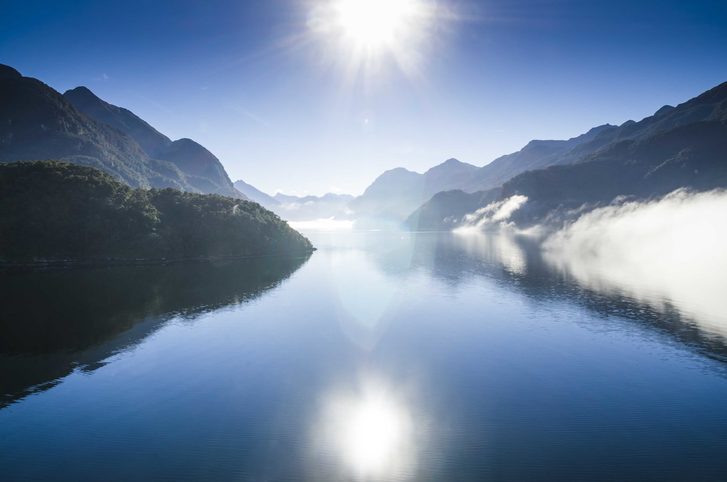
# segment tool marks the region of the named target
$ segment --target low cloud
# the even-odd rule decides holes
[[[504,200],[492,203],[464,217],[464,225],[455,231],[481,230],[486,228],[499,226],[505,223],[512,215],[516,211],[522,207],[527,202],[528,198],[522,195],[514,195]]]
[[[727,221],[727,192],[720,190],[696,194],[680,190],[661,199],[647,202],[632,202],[600,208],[582,215],[575,221],[564,228],[547,236],[543,243],[543,252],[546,262],[572,276],[581,284],[595,290],[625,294],[658,309],[676,308],[707,332],[727,337]]]

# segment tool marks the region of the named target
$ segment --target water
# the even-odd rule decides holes
[[[5,274],[0,280],[3,294],[0,327],[0,481],[63,480],[73,481],[174,480],[326,481],[331,480],[501,481],[543,480],[724,480],[727,471],[727,345],[722,333],[727,321],[650,292],[588,281],[540,255],[537,249],[504,236],[458,236],[450,234],[321,233],[310,236],[320,249],[308,259],[256,261]]]

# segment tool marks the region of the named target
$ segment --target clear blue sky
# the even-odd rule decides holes
[[[723,0],[571,1],[552,0],[440,1],[420,35],[425,40],[408,46],[406,54],[421,59],[415,74],[397,66],[390,49],[376,53],[376,68],[345,76],[346,49],[333,38],[312,33],[311,17],[325,0],[138,1],[74,1],[0,0],[0,60],[61,91],[83,84],[111,103],[127,107],[172,138],[191,137],[219,156],[233,179],[242,178],[264,190],[320,194],[333,189],[358,194],[382,171],[399,165],[420,172],[452,156],[480,166],[503,154],[517,150],[532,138],[570,138],[595,125],[642,118],[664,105],[679,103],[727,79],[727,2]]]

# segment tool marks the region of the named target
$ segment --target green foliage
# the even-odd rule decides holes
[[[125,258],[184,258],[249,256],[271,254],[299,254],[313,250],[310,242],[269,211],[254,203],[219,196],[185,193],[171,189],[152,190],[134,189],[118,182],[109,175],[92,168],[54,161],[34,161],[0,165],[0,260]]]

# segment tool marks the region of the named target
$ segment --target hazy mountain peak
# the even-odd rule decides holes
[[[441,164],[443,165],[462,165],[466,163],[464,163],[455,158],[450,158],[448,159]]]
[[[434,175],[438,176],[440,175],[455,174],[472,171],[478,169],[476,166],[463,162],[455,158],[451,158],[431,168],[424,173],[424,177],[430,177]]]
[[[673,106],[669,105],[665,105],[658,110],[657,110],[654,116],[660,116],[670,112],[674,110],[676,108]]]
[[[23,76],[17,70],[9,66],[2,64],[0,64],[0,78],[20,78]]]
[[[279,201],[266,193],[249,184],[242,180],[234,181],[234,187],[249,199],[261,205],[269,208],[278,205]]]
[[[386,175],[417,174],[416,172],[407,169],[403,167],[397,167],[385,171],[378,177],[382,177]]]

